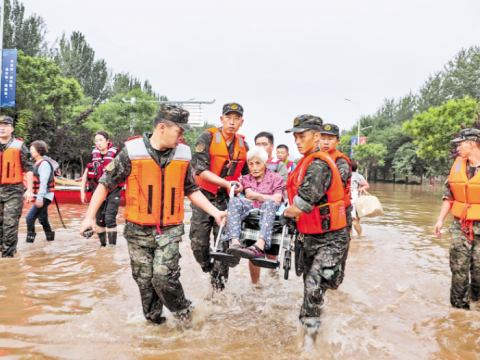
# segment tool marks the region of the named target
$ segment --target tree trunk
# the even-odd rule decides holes
[[[396,175],[397,174],[393,173],[393,180],[394,184],[396,180]]]
[[[408,176],[406,176],[406,184],[408,184]]]
[[[423,183],[423,168],[421,168],[420,177],[420,185],[424,184]]]
[[[383,174],[383,178],[384,184],[386,181],[386,174],[387,170],[385,168]]]
[[[365,178],[368,182],[368,168],[366,165],[365,170]]]
[[[377,182],[377,178],[378,168],[375,170],[374,179],[375,184]]]

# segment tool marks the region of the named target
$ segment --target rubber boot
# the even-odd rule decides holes
[[[55,236],[55,232],[45,232],[46,236],[46,240],[49,241],[54,241]]]
[[[102,232],[104,233],[98,233],[98,235],[100,242],[101,246],[104,247],[106,246],[106,232]]]
[[[110,245],[114,245],[114,246],[116,245],[117,237],[117,232],[115,231],[110,231],[112,232],[108,232],[108,240]]]
[[[33,243],[35,239],[36,235],[36,233],[34,232],[27,232],[26,242],[31,243]]]

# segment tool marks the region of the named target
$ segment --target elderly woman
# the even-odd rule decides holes
[[[273,228],[276,211],[283,198],[284,181],[282,176],[267,168],[268,156],[267,152],[261,147],[255,145],[247,154],[247,163],[249,168],[250,174],[243,176],[241,182],[245,192],[245,198],[240,198],[236,197],[229,202],[227,210],[227,219],[225,236],[227,240],[231,240],[232,245],[227,251],[227,253],[234,255],[239,259],[241,257],[249,259],[254,258],[265,258],[265,251],[271,247]],[[251,246],[245,248],[240,245],[239,240],[241,232],[241,221],[244,220],[252,209],[260,209],[260,235],[256,243]]]

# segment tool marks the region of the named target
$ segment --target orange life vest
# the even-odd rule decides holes
[[[297,227],[300,232],[306,234],[319,234],[345,228],[347,225],[345,201],[345,189],[343,186],[340,173],[335,163],[327,153],[323,152],[315,152],[301,159],[287,181],[287,191],[290,204],[293,204],[294,197],[298,194],[298,190],[304,179],[308,166],[317,158],[322,160],[328,164],[332,172],[332,179],[330,187],[326,192],[328,203],[319,207],[315,206],[313,210],[308,214],[303,212],[297,219]],[[326,217],[330,217],[330,228],[326,230],[322,228],[322,220]],[[326,215],[320,215],[320,207],[329,205],[330,213]]]
[[[344,154],[339,151],[339,150],[335,149],[333,152],[329,153],[330,156],[335,163],[336,163],[339,158],[342,158],[346,160],[350,166],[350,170],[352,170],[351,165],[351,160]],[[345,200],[344,198],[346,208],[350,206],[351,204],[351,177],[350,177],[347,182],[346,193]]]
[[[125,219],[133,223],[142,225],[161,226],[176,225],[182,223],[184,216],[184,182],[191,157],[190,149],[187,145],[179,144],[176,148],[173,160],[163,170],[147,152],[142,136],[131,138],[125,143],[132,166],[131,175],[127,178]]]
[[[14,139],[8,147],[1,155],[1,166],[0,183],[1,185],[14,184],[18,184],[23,182],[23,173],[21,161],[21,150],[23,143],[23,141],[19,139]]]
[[[41,164],[45,161],[48,163],[51,169],[51,173],[48,181],[47,188],[47,192],[54,192],[55,190],[54,170],[52,165],[49,161],[44,159],[45,158],[41,158],[34,164],[33,169],[33,194],[37,195],[38,194],[40,189],[39,168]]]
[[[451,169],[449,177],[449,183],[454,199],[453,205],[451,211],[453,216],[459,218],[462,223],[462,232],[469,228],[470,228],[469,240],[473,241],[473,221],[480,221],[480,172],[476,173],[469,181],[467,175],[467,160],[460,157],[457,157]]]
[[[234,154],[233,159],[230,159],[229,151],[224,138],[220,130],[216,127],[205,130],[212,134],[212,139],[209,150],[210,156],[210,171],[220,177],[225,166],[228,168],[233,165],[235,166],[233,174],[229,174],[224,178],[228,181],[238,181],[240,177],[242,169],[246,162],[247,157],[247,153],[244,138],[244,136],[239,134],[235,134]],[[216,195],[219,187],[204,180],[200,176],[196,175],[195,179],[199,187]]]

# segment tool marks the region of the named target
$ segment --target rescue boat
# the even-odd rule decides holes
[[[81,185],[81,178],[77,180],[66,179],[66,178],[57,175],[55,178],[55,197],[59,203],[67,203],[80,204],[82,203],[80,195]],[[120,205],[125,205],[126,201],[125,195],[125,191],[122,189],[121,196],[121,201]],[[89,192],[88,191],[87,197],[89,203],[93,193]]]

